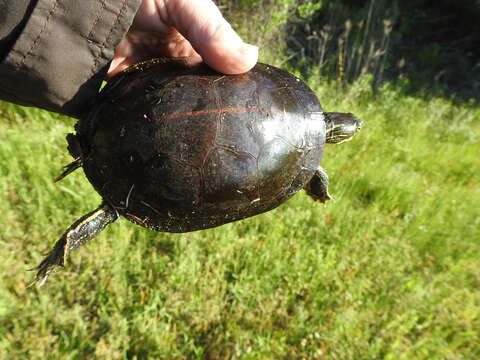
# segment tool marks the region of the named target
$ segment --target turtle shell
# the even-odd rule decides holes
[[[98,193],[123,216],[136,224],[159,231],[174,232],[185,232],[209,228],[265,212],[278,206],[304,187],[319,165],[325,140],[325,124],[322,109],[316,96],[303,81],[283,70],[264,64],[257,64],[250,72],[239,75],[226,75],[220,74],[203,65],[188,69],[177,61],[139,66],[120,74],[103,89],[91,113],[77,125],[77,139],[81,148],[84,172]]]

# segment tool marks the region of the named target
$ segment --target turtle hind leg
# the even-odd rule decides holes
[[[40,281],[40,287],[44,283],[57,266],[64,266],[69,253],[93,238],[97,235],[107,226],[118,218],[118,212],[107,204],[103,204],[95,210],[83,216],[73,223],[56,243],[51,251],[41,263],[36,267],[37,272],[35,282]]]
[[[307,193],[313,200],[318,201],[324,203],[332,198],[328,191],[328,185],[329,183],[327,174],[320,166],[315,172],[312,178],[306,185],[304,189]]]

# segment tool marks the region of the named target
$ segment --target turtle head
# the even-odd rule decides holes
[[[326,131],[326,143],[332,143],[336,144],[351,140],[356,133],[362,126],[362,122],[351,113],[344,113],[328,112],[325,113]]]

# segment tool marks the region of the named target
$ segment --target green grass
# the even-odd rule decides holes
[[[52,276],[43,288],[27,287],[35,275],[27,270],[35,266],[69,224],[99,203],[99,199],[80,171],[55,184],[51,181],[69,160],[63,136],[72,131],[73,120],[37,110],[0,103],[0,214],[2,261],[0,265],[0,359],[250,359],[480,359],[480,168],[479,161],[480,109],[472,104],[457,104],[441,98],[423,99],[404,95],[389,84],[372,96],[367,77],[343,91],[314,79],[310,83],[317,91],[326,110],[351,111],[364,120],[363,130],[351,143],[327,146],[323,164],[330,175],[334,201],[324,206],[312,202],[303,192],[273,212],[218,228],[189,234],[154,233],[121,220],[73,255],[68,267]]]

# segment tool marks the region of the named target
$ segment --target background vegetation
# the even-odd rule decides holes
[[[306,76],[311,73],[312,66],[320,69],[322,75],[345,82],[350,82],[368,73],[373,75],[373,86],[381,84],[383,80],[394,80],[403,79],[402,91],[415,92],[421,91],[436,92],[443,95],[478,98],[480,87],[480,5],[478,0],[317,0],[244,0],[236,1],[222,0],[222,4],[227,15],[242,31],[243,37],[260,44],[270,52],[266,59],[282,59],[301,71]]]
[[[323,165],[330,174],[335,200],[322,207],[301,193],[273,212],[215,229],[186,234],[154,233],[120,220],[87,246],[74,254],[68,267],[54,276],[42,289],[27,287],[34,275],[26,270],[34,267],[72,220],[96,206],[100,200],[80,171],[55,185],[52,180],[69,160],[63,136],[72,131],[74,120],[39,110],[0,103],[0,227],[0,245],[3,251],[0,284],[0,359],[355,359],[480,359],[480,216],[479,160],[480,111],[475,90],[478,71],[478,34],[468,33],[479,25],[469,16],[478,10],[478,1],[415,1],[394,2],[362,1],[225,0],[219,4],[245,38],[262,46],[262,60],[291,70],[309,82],[327,110],[352,111],[366,122],[360,134],[350,143],[327,147]]]

